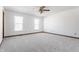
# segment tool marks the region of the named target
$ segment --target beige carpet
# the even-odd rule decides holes
[[[43,33],[40,33],[36,34],[26,35],[14,37],[4,38],[4,40],[0,48],[0,51],[5,52],[64,52],[62,51],[67,52],[72,52],[76,51],[74,52],[79,51],[79,39],[77,39],[66,37],[55,35]]]

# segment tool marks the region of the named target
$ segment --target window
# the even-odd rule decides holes
[[[14,19],[14,30],[17,31],[22,31],[23,29],[23,17],[21,16],[15,16]]]
[[[34,28],[35,30],[39,30],[39,19],[35,19],[34,22]]]

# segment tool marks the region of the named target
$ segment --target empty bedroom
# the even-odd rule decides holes
[[[79,52],[79,6],[5,6],[1,8],[0,9],[0,17],[1,15],[0,19],[1,19],[0,21],[2,25],[1,24],[0,28],[2,28],[2,30],[0,30],[0,37],[2,37],[2,39],[0,39],[0,52]]]

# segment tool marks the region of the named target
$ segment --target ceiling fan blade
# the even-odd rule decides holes
[[[40,9],[43,9],[47,6],[41,6]]]
[[[45,9],[42,11],[51,11],[49,9]]]
[[[40,13],[41,14],[44,12],[41,10]]]
[[[41,9],[39,9],[40,14],[43,13],[43,10]]]

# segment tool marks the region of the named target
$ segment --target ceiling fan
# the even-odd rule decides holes
[[[41,14],[45,11],[51,11],[45,7],[47,6],[41,6],[39,9],[40,14]]]

